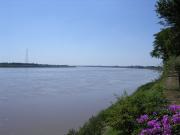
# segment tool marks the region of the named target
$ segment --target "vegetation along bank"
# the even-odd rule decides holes
[[[78,131],[70,130],[67,135],[180,135],[180,70],[180,0],[158,0],[155,5],[157,14],[160,20],[162,27],[161,31],[155,34],[154,37],[155,37],[153,46],[154,48],[151,53],[152,56],[158,58],[162,59],[163,63],[163,72],[161,78],[153,82],[144,85],[137,89],[135,93],[129,96],[125,94],[117,100],[117,102],[113,104],[108,108],[102,111],[96,116],[89,119]]]

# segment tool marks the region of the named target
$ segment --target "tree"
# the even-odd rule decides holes
[[[156,11],[158,15],[161,20],[161,24],[165,25],[166,27],[167,25],[177,28],[175,29],[179,29],[180,27],[180,0],[160,0],[158,1],[157,2],[156,7]]]
[[[154,57],[160,58],[164,60],[163,61],[169,60],[168,59],[169,57],[173,55],[175,50],[174,49],[172,43],[172,33],[170,28],[165,28],[167,29],[164,29],[154,35],[155,36],[155,40],[153,45],[154,47],[153,51],[151,52],[151,56]]]
[[[158,0],[156,4],[156,10],[157,14],[161,20],[160,22],[165,28],[160,31],[159,33],[155,34],[154,49],[151,53],[151,54],[153,57],[162,58],[165,62],[171,56],[179,56],[180,54],[180,0]]]

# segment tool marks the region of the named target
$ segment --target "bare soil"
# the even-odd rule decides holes
[[[165,92],[164,93],[167,98],[171,104],[180,104],[180,89],[176,90],[172,90],[168,89],[170,90],[165,90]]]

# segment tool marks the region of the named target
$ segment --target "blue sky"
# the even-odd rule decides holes
[[[0,62],[24,62],[26,49],[27,47],[29,50],[29,61],[32,62],[55,64],[84,65],[157,65],[162,61],[152,58],[149,54],[152,49],[153,34],[159,31],[160,29],[159,21],[154,10],[155,0],[0,0]]]

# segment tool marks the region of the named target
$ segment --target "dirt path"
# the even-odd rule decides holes
[[[165,93],[164,93],[167,98],[170,102],[172,104],[180,104],[180,90],[166,90]]]

